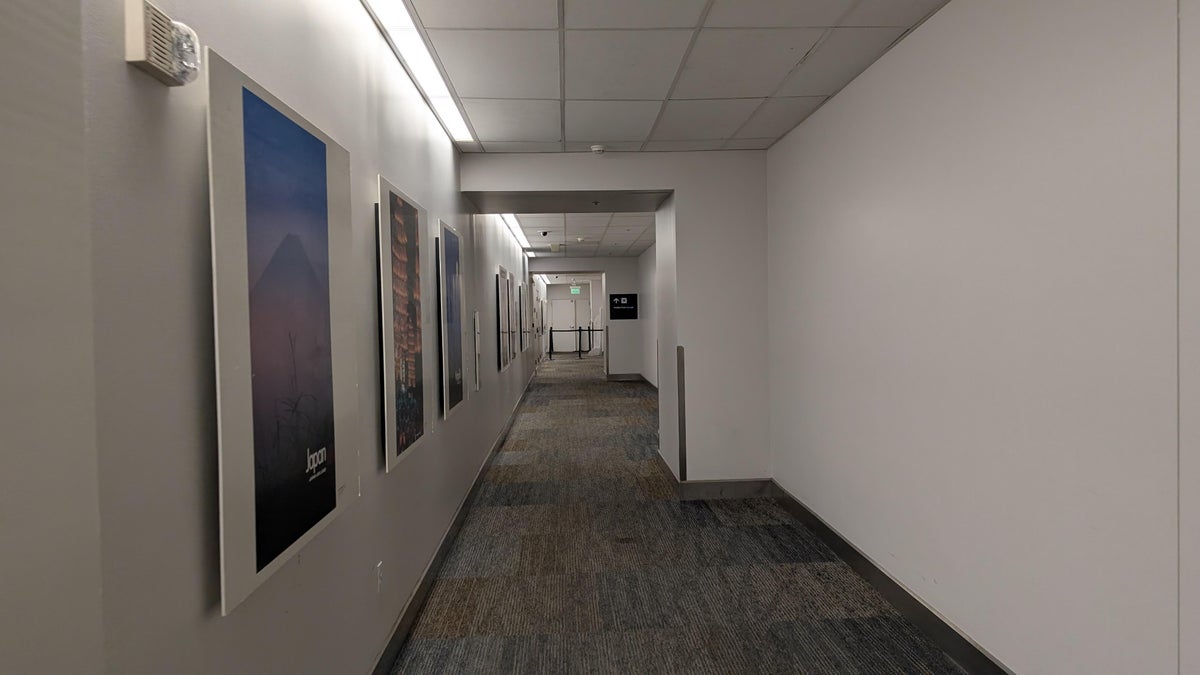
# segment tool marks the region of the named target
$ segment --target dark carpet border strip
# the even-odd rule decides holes
[[[747,479],[740,480],[685,481],[677,483],[676,492],[679,499],[683,501],[737,499],[780,498],[776,485],[772,479]]]
[[[890,576],[815,513],[787,491],[772,480],[776,493],[775,499],[787,511],[811,530],[843,560],[872,586],[905,617],[928,635],[930,639],[962,668],[971,674],[1006,674],[1012,672]]]
[[[470,489],[460,504],[451,523],[397,622],[387,644],[378,659],[371,675],[390,675],[415,621],[424,605],[440,569],[452,547],[466,519],[468,507],[480,489],[482,479],[496,454],[505,442],[516,420],[517,414],[528,395],[532,374],[520,399],[513,408],[507,421],[480,467]]]
[[[614,382],[635,382],[649,384],[649,382],[639,373],[625,373],[623,374],[608,374],[606,377],[607,381]]]

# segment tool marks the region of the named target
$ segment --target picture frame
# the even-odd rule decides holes
[[[502,266],[498,266],[498,271],[496,276],[497,286],[497,336],[498,358],[498,369],[502,372],[508,367],[512,359],[512,355],[510,347],[509,317],[510,307],[509,297],[511,286],[509,271]]]
[[[227,615],[325,529],[358,494],[346,487],[356,482],[357,409],[352,249],[350,155],[341,145],[210,48],[205,56],[208,105],[207,120],[215,340],[221,581],[221,613]]]
[[[377,226],[380,294],[381,398],[382,439],[386,473],[394,470],[406,453],[419,445],[431,427],[425,375],[424,334],[426,316],[421,274],[428,213],[420,205],[381,175],[378,179]]]
[[[457,230],[443,221],[439,221],[438,253],[439,321],[441,349],[441,382],[443,419],[448,419],[451,413],[466,400],[466,393],[463,342],[463,250],[462,239]]]

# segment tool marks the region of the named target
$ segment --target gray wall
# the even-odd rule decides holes
[[[93,355],[92,236],[87,217],[87,178],[82,160],[85,152],[80,4],[64,0],[5,0],[0,6],[0,204],[0,412],[2,471],[0,475],[0,673],[100,673],[102,668],[100,558]]]
[[[163,10],[194,27],[203,40],[351,151],[353,256],[360,273],[350,303],[354,304],[360,436],[339,464],[362,475],[361,494],[338,519],[226,618],[219,617],[217,474],[204,85],[169,89],[123,63],[123,3],[118,0],[84,0],[82,30],[84,56],[81,83],[77,29],[58,44],[67,50],[51,76],[26,82],[27,94],[51,81],[63,84],[36,105],[73,117],[35,139],[26,120],[14,127],[31,143],[16,156],[48,156],[54,171],[30,174],[22,220],[37,218],[27,265],[4,270],[27,291],[38,279],[39,325],[37,351],[23,357],[25,366],[54,365],[36,376],[45,396],[21,395],[32,404],[28,433],[43,434],[24,480],[35,508],[58,513],[46,521],[39,542],[58,553],[38,575],[51,574],[60,598],[44,605],[57,624],[36,626],[5,599],[2,617],[59,647],[46,657],[64,661],[78,649],[83,673],[103,662],[111,673],[365,672],[370,669],[533,370],[535,349],[502,375],[495,368],[494,268],[499,263],[519,273],[526,262],[506,229],[487,218],[473,224],[459,201],[456,152],[358,2],[335,0],[265,0],[235,4],[160,0]],[[467,312],[479,307],[484,321],[483,385],[447,422],[435,421],[427,439],[390,474],[383,474],[379,434],[379,367],[374,202],[380,172],[430,211],[429,235],[440,218],[458,227],[464,236]],[[437,381],[436,332],[429,322],[425,336],[427,382]],[[103,658],[88,646],[97,633],[98,569],[103,583]],[[58,27],[72,8],[20,2]],[[5,4],[4,30],[31,31],[29,19],[8,21],[11,4]],[[432,238],[427,236],[423,270],[434,270]],[[383,592],[376,593],[375,565],[383,560]],[[60,395],[68,381],[80,393],[77,401]],[[86,169],[87,203],[80,202],[85,177],[62,168]],[[89,122],[82,136],[80,86]],[[426,303],[436,298],[431,274],[424,292]],[[89,429],[92,391],[95,399],[94,435]],[[22,605],[36,592],[29,581]],[[31,440],[9,430],[8,439]],[[6,83],[4,105],[14,98]],[[97,488],[100,538],[96,539]]]
[[[1176,1],[953,0],[768,153],[770,393],[770,439],[776,479],[897,579],[1018,673],[1172,673],[1177,671],[1177,405],[1177,136]]]

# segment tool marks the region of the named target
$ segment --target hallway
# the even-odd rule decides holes
[[[394,668],[395,673],[533,672],[844,673],[956,673],[961,671],[808,530],[770,500],[678,501],[672,478],[657,456],[657,394],[649,384],[605,382],[601,358],[543,361],[536,374],[505,443],[486,468],[464,524]]]

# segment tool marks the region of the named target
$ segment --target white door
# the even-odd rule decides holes
[[[589,297],[580,297],[575,300],[575,317],[576,325],[585,329],[580,336],[582,343],[582,349],[589,352],[589,345],[594,349],[597,347],[597,336],[593,334],[589,343],[589,336],[587,330],[590,327],[594,327],[591,312],[591,303]]]
[[[577,326],[576,317],[576,301],[571,299],[555,299],[550,301],[550,327],[553,331],[551,341],[554,353],[576,351],[577,347],[575,330]],[[560,332],[565,330],[573,331],[568,333]]]

